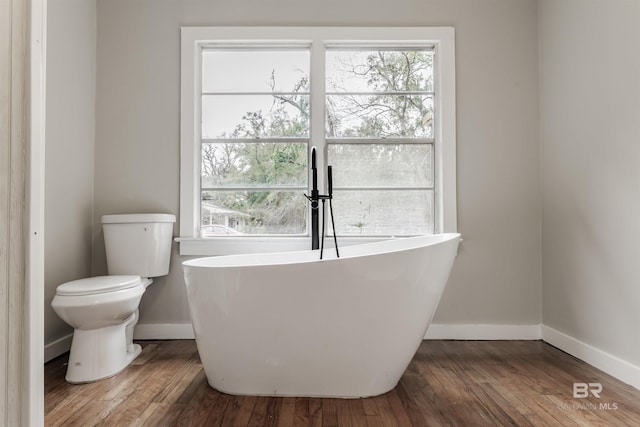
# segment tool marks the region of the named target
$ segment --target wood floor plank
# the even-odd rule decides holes
[[[412,425],[411,421],[408,416],[404,406],[398,392],[400,383],[396,388],[385,394],[388,402],[396,421],[399,426],[407,426]]]
[[[352,420],[348,403],[348,401],[344,399],[336,399],[335,401],[336,411],[337,425],[341,427],[353,427]]]
[[[346,399],[345,401],[347,404],[351,420],[352,426],[357,427],[366,427],[367,423],[365,418],[364,409],[362,403],[362,399]]]
[[[410,373],[403,377],[396,388],[397,393],[400,398],[406,414],[410,420],[411,425],[417,426],[428,425],[431,421],[431,425],[438,426],[443,425],[433,418],[432,407],[426,399],[424,394],[417,384],[417,377],[414,373]]]
[[[287,427],[292,426],[294,422],[295,412],[295,397],[283,397],[281,403],[281,407],[278,418],[277,422],[277,426],[282,427]]]
[[[262,396],[257,398],[256,403],[252,411],[251,417],[247,425],[248,427],[271,426],[277,426],[277,413],[279,410],[281,403],[281,398],[274,398]]]
[[[323,425],[322,407],[322,403],[321,399],[309,399],[309,425],[313,427],[322,427]]]
[[[394,415],[387,398],[385,395],[370,398],[363,401],[364,406],[366,401],[367,406],[370,405],[375,405],[376,411],[382,425],[387,427],[391,427],[398,426],[398,421]],[[365,409],[366,412],[366,406]]]
[[[223,425],[226,414],[229,408],[233,407],[235,397],[221,393],[217,393],[214,406],[209,410],[204,421],[202,425],[213,426],[219,426]],[[192,422],[194,426],[201,425],[196,422]],[[213,396],[212,390],[207,391]]]
[[[220,398],[222,394],[210,388],[204,384],[200,383],[196,398],[182,404],[177,404],[173,423],[178,427],[187,427],[204,425],[211,412],[219,413],[223,414],[228,400]]]
[[[200,362],[194,340],[142,342],[143,353],[132,365],[114,377],[89,384],[73,385],[64,382],[66,357],[57,358],[45,365],[45,426],[52,426],[208,426],[323,426],[330,427],[359,426],[381,427],[430,426],[483,426],[506,425],[531,426],[623,426],[640,425],[640,391],[541,341],[424,341],[395,389],[383,395],[365,399],[235,396],[222,393],[209,386]],[[573,382],[599,382],[604,387],[600,397],[573,398]]]
[[[338,427],[337,408],[336,403],[337,399],[332,398],[322,399],[321,405],[322,403],[323,423],[323,427]]]
[[[149,423],[149,420],[156,414],[164,413],[166,409],[167,404],[158,403],[156,402],[150,402],[149,404],[140,415],[139,417],[135,419],[129,427],[140,427],[154,425]]]
[[[236,398],[235,401],[238,405],[234,425],[241,426],[247,426],[251,417],[257,400],[257,396],[244,396],[241,398]]]
[[[383,427],[384,425],[379,411],[377,402],[375,397],[372,398],[362,399],[362,403],[365,420],[367,427]]]
[[[491,419],[496,421],[496,425],[527,426],[531,426],[529,420],[512,407],[504,398],[490,388],[486,387],[470,386],[470,392],[474,399],[478,400],[483,408],[491,415]]]
[[[467,384],[461,379],[450,373],[452,369],[451,363],[441,359],[438,363],[431,364],[427,363],[418,363],[417,368],[427,380],[433,390],[433,397],[429,400],[433,408],[439,410],[440,421],[431,421],[440,425],[465,425],[477,423],[478,418],[483,419],[482,408],[476,408],[477,403],[470,399],[466,390]],[[409,399],[404,396],[403,403]]]
[[[99,386],[93,387],[87,384],[74,385],[68,398],[61,402],[44,417],[48,426],[65,426],[73,423],[78,418],[82,417],[85,407],[95,400],[99,400],[99,397],[104,394],[106,389],[104,383],[110,380],[105,380]]]
[[[295,398],[295,405],[294,420],[292,426],[307,426],[310,424],[309,411],[309,398],[305,397]]]

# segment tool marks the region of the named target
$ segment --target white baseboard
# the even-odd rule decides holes
[[[541,339],[541,334],[540,325],[536,324],[532,325],[470,325],[448,324],[434,324],[429,327],[424,339],[478,340],[534,340]],[[135,329],[134,335],[134,339],[144,340],[163,339],[194,339],[194,336],[191,324],[138,324]]]
[[[615,356],[576,339],[552,328],[542,325],[542,339],[546,342],[576,357],[618,379],[640,390],[640,367],[632,364]]]
[[[446,324],[434,324],[429,327],[424,339],[480,340],[536,340],[541,338],[540,325],[468,325]],[[161,339],[194,339],[194,336],[191,324],[138,324],[135,329],[134,335],[134,339],[146,340]]]
[[[447,340],[536,340],[541,339],[541,325],[537,324],[529,325],[509,325],[487,324],[483,325],[469,324],[431,324],[423,338],[427,340],[438,340],[442,339]]]
[[[45,363],[69,351],[71,347],[72,337],[73,339],[73,333],[70,334],[52,342],[44,346],[44,361]]]
[[[195,339],[191,323],[183,324],[142,324],[138,323],[134,330],[134,339],[143,340],[152,340],[191,339]]]

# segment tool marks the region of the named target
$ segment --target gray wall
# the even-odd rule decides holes
[[[543,0],[540,9],[541,145],[541,162],[543,197],[543,260],[542,303],[544,324],[588,344],[634,364],[640,365],[640,234],[640,56],[636,53],[640,40],[640,2],[633,0],[566,0],[562,2]]]
[[[487,324],[539,324],[541,315],[540,296],[541,275],[538,104],[538,51],[537,2],[533,0],[386,0],[270,1],[226,0],[99,0],[97,7],[97,64],[94,235],[92,269],[94,274],[106,273],[100,222],[101,215],[110,213],[161,212],[179,214],[179,29],[181,25],[259,25],[454,26],[456,30],[457,92],[458,227],[464,239],[452,276],[436,316],[436,323]],[[147,291],[141,305],[141,323],[189,323],[179,256],[174,255],[170,276],[158,279]]]
[[[91,270],[91,235],[93,219],[94,108],[95,102],[95,0],[49,0],[48,5],[47,42],[47,82],[45,203],[45,343],[50,343],[71,333],[72,329],[54,313],[50,305],[58,285],[67,281],[88,277]]]

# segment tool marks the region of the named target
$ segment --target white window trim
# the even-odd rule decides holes
[[[310,247],[310,237],[238,237],[198,238],[200,185],[200,130],[199,115],[200,103],[196,93],[200,93],[200,50],[202,45],[219,42],[234,42],[261,43],[282,42],[311,43],[311,72],[324,75],[324,46],[351,42],[361,44],[369,42],[406,44],[417,43],[434,45],[436,52],[434,67],[435,119],[435,228],[437,233],[457,231],[456,176],[455,29],[450,27],[181,27],[181,137],[180,224],[180,237],[175,240],[180,243],[180,255],[221,255],[239,253],[271,252],[306,249]],[[324,124],[311,122],[311,145],[318,145],[316,141],[324,141]],[[381,238],[340,238],[339,244],[345,245],[380,239]],[[311,108],[324,110],[324,98],[312,98]],[[324,149],[318,151],[320,165],[325,164]],[[324,183],[323,171],[318,169],[318,183]],[[326,243],[329,247],[332,239],[327,239]]]

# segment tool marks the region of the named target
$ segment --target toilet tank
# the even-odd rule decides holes
[[[169,270],[173,227],[175,216],[168,214],[124,214],[122,215],[103,215],[102,219],[108,270],[108,275],[137,275],[143,277],[155,277],[167,275]]]

